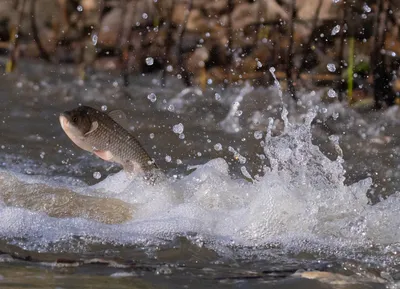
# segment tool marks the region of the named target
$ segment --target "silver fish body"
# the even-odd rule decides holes
[[[138,173],[142,172],[148,174],[156,170],[159,170],[154,161],[135,137],[116,121],[116,115],[108,114],[87,106],[81,106],[73,110],[65,112],[60,115],[60,122],[64,131],[71,140],[79,147],[87,151],[92,152],[104,160],[121,164],[127,173]]]

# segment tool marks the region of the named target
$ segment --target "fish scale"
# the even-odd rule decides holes
[[[118,124],[110,118],[107,121],[105,116],[104,118],[105,122],[99,122],[99,128],[94,131],[94,132],[87,137],[90,144],[100,150],[115,152],[112,154],[120,159],[122,163],[129,163],[129,161],[134,161],[138,163],[145,172],[157,168],[153,161],[138,141],[130,134]]]

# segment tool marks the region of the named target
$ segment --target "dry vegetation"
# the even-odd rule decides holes
[[[175,75],[182,79],[186,85],[200,85],[204,87],[208,80],[225,85],[248,79],[259,85],[271,85],[270,67],[275,67],[278,78],[283,81],[293,98],[298,87],[312,87],[329,84],[334,88],[339,100],[347,99],[351,104],[370,96],[374,98],[376,108],[394,104],[399,86],[396,81],[400,50],[398,1],[380,0],[372,1],[290,0],[118,0],[4,0],[0,4],[0,47],[9,58],[5,69],[9,72],[13,71],[20,56],[40,58],[46,61],[58,63],[77,63],[80,72],[79,77],[84,78],[89,70],[120,70],[126,86],[130,76],[139,73],[163,70],[162,77],[163,86],[167,75]]]

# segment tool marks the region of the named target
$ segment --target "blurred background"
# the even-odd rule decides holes
[[[278,79],[283,81],[293,98],[297,99],[295,89],[329,84],[333,85],[334,91],[327,91],[327,96],[335,96],[352,104],[361,101],[363,105],[379,108],[393,105],[396,101],[400,85],[397,80],[399,51],[399,1],[378,0],[374,1],[296,0],[225,0],[189,1],[175,0],[162,1],[152,0],[2,0],[0,4],[0,46],[2,54],[10,56],[5,69],[12,72],[20,58],[34,58],[53,63],[73,63],[79,66],[78,78],[85,79],[91,71],[121,71],[124,84],[128,86],[130,77],[144,72],[163,71],[161,79],[165,86],[166,75],[178,76],[186,86],[199,85],[204,88],[209,82],[227,84],[250,80],[256,85],[270,85],[273,79],[268,70],[274,66]]]

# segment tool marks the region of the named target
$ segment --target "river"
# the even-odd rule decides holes
[[[207,89],[185,88],[179,79],[170,78],[165,88],[161,87],[159,74],[132,76],[130,86],[125,89],[119,76],[113,73],[95,73],[84,82],[78,80],[75,68],[67,65],[45,65],[33,60],[19,63],[18,73],[0,77],[0,250],[0,288],[312,288],[398,288],[400,277],[400,159],[399,106],[384,111],[365,113],[336,102],[321,102],[322,89],[298,92],[301,101],[297,106],[284,94],[281,98],[278,87],[253,87],[247,83],[225,89],[209,82]],[[108,163],[78,148],[66,136],[59,125],[58,114],[82,104],[108,111],[121,108],[127,115],[131,130],[168,176],[168,181],[151,186],[138,179],[130,180],[118,165]],[[315,279],[305,271],[329,272]]]

